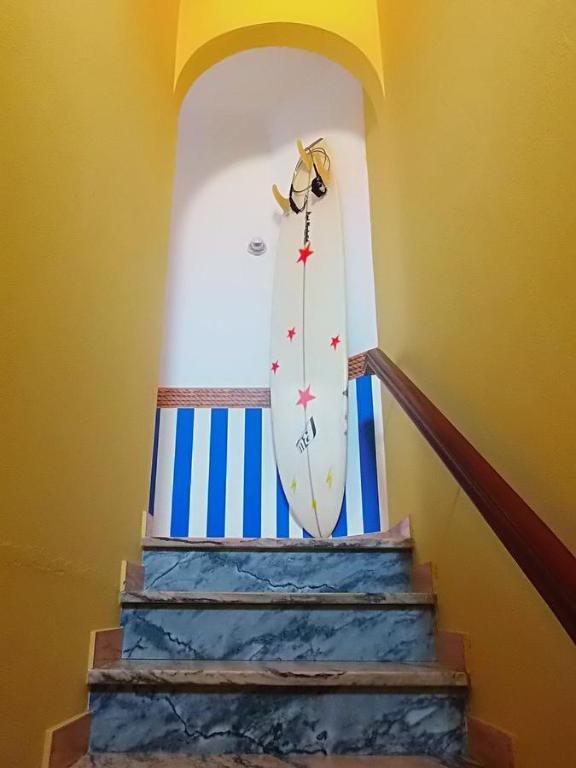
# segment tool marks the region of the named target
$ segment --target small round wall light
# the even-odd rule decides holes
[[[267,247],[263,239],[257,237],[250,240],[248,247],[248,253],[259,256],[266,253]]]

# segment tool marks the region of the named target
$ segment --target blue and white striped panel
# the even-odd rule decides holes
[[[154,518],[152,535],[184,537],[304,537],[309,535],[289,516],[288,504],[279,480],[274,457],[270,409],[263,408],[158,408],[156,416],[149,509]],[[385,477],[383,422],[379,380],[367,374],[349,382],[348,458],[346,491],[339,520],[332,536],[336,537],[386,530],[388,523]]]

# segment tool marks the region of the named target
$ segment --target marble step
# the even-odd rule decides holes
[[[380,607],[395,606],[428,606],[436,604],[434,593],[399,592],[379,593],[334,592],[330,593],[250,592],[204,592],[143,590],[121,592],[121,604],[129,606],[144,605],[159,605],[212,606],[216,607],[233,606],[267,606],[271,607],[300,606],[320,607],[325,606],[351,606],[360,608],[364,606]]]
[[[113,686],[132,687],[136,686],[185,687],[219,686],[224,687],[319,687],[396,689],[401,688],[421,689],[436,688],[466,688],[469,682],[466,673],[447,669],[434,663],[424,664],[308,662],[168,661],[140,661],[122,660],[104,667],[91,669],[88,674],[88,683],[92,686]]]
[[[404,755],[453,756],[461,754],[464,748],[465,687],[435,688],[403,688],[296,686],[288,687],[247,685],[238,689],[232,686],[144,685],[126,687],[111,684],[107,686],[93,686],[90,693],[92,719],[90,753],[147,753],[162,752],[197,755],[208,754],[271,754],[277,756],[298,754],[355,755]]]
[[[319,545],[311,545],[309,540],[235,540],[237,545],[223,544],[223,540],[204,539],[200,540],[147,540],[149,548],[144,550],[145,588],[151,590],[228,592],[232,591],[315,592],[364,592],[409,591],[411,587],[412,556],[410,547],[403,542],[392,544],[378,540],[361,545],[324,542]]]
[[[217,538],[147,537],[142,540],[142,547],[146,550],[169,549],[191,550],[274,551],[299,551],[303,550],[324,551],[376,550],[380,551],[412,549],[413,545],[412,539],[385,537],[376,534],[370,535],[329,539],[301,538]]]
[[[426,662],[434,660],[434,595],[410,593],[392,594],[244,593],[205,594],[143,591],[126,593],[122,596],[123,659],[295,661],[366,661]]]
[[[188,756],[157,753],[152,755],[94,754],[84,757],[71,768],[441,768],[447,764],[433,758],[413,756],[388,757],[384,756],[307,756],[303,755],[278,758],[271,755],[234,755]]]

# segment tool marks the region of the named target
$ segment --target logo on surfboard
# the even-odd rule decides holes
[[[309,417],[311,418],[306,422],[305,429],[302,435],[297,442],[296,446],[300,453],[304,452],[304,451],[310,444],[315,437],[317,433],[315,422],[313,417]]]

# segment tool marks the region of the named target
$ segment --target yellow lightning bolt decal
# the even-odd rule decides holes
[[[331,468],[326,475],[326,479],[325,481],[331,490],[334,478]]]
[[[313,499],[312,502],[312,507],[314,511],[317,511],[317,503],[316,499]]]
[[[292,493],[295,493],[297,486],[297,482],[295,478],[294,478],[291,483],[290,486]]]

